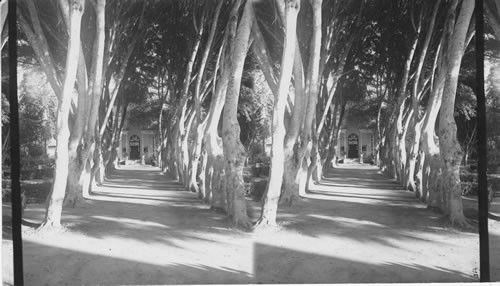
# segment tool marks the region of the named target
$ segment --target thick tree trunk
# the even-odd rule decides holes
[[[189,88],[191,81],[193,68],[200,44],[203,31],[204,30],[203,19],[200,22],[200,27],[196,27],[198,32],[191,52],[190,58],[186,66],[186,70],[184,76],[183,86],[180,103],[180,112],[177,124],[177,132],[178,136],[176,144],[178,156],[177,162],[179,170],[181,174],[180,178],[187,189],[189,184],[187,175],[188,171],[189,163],[188,137],[189,133],[189,128],[186,127],[186,117],[189,92]]]
[[[415,192],[416,196],[420,198],[423,194],[421,189],[417,189],[414,176],[419,148],[422,122],[419,118],[419,110],[420,94],[423,87],[420,81],[421,75],[427,52],[434,29],[435,21],[441,0],[435,2],[429,24],[427,28],[426,35],[421,52],[419,57],[413,85],[412,96],[413,122],[415,126],[413,136],[411,139],[410,156],[407,164],[408,172],[405,187]]]
[[[293,68],[293,61],[288,60],[294,57],[296,38],[296,31],[297,17],[300,7],[300,1],[285,1],[285,41],[282,59],[281,63],[280,78],[277,97],[275,97],[274,103],[272,125],[271,169],[267,189],[265,194],[260,218],[257,225],[276,225],[276,219],[279,199],[282,185],[284,169],[284,150],[283,146],[285,137],[285,130],[284,117],[286,101],[288,96]]]
[[[86,123],[86,115],[88,114],[89,100],[87,93],[87,73],[82,49],[80,48],[79,64],[77,72],[78,92],[78,102],[76,118],[72,127],[72,131],[70,136],[68,150],[69,156],[67,192],[64,202],[64,206],[69,206],[74,207],[79,203],[84,202],[82,192],[82,187],[81,174],[84,166],[81,157],[81,150],[83,147],[81,141]]]
[[[229,209],[232,219],[235,224],[244,228],[251,228],[251,223],[246,212],[245,188],[243,178],[243,169],[246,158],[246,152],[240,140],[240,129],[237,117],[237,109],[243,68],[248,49],[248,45],[250,33],[254,21],[253,8],[253,1],[247,1],[245,5],[244,11],[236,32],[237,17],[234,9],[230,19],[231,23],[230,33],[233,35],[230,42],[234,41],[231,50],[232,57],[230,77],[223,114],[223,137],[222,135],[226,175],[225,173],[226,187],[230,194],[229,199],[230,204]],[[240,0],[236,2],[236,7],[239,7]]]
[[[188,188],[192,191],[197,192],[200,198],[204,198],[205,193],[200,191],[197,183],[198,165],[200,159],[202,146],[202,141],[205,128],[205,124],[202,124],[201,107],[201,87],[204,76],[205,69],[217,28],[218,19],[223,2],[224,1],[219,1],[215,9],[215,15],[211,20],[212,24],[208,39],[203,53],[195,86],[194,101],[194,111],[196,114],[196,118],[194,123],[194,127],[197,131],[195,135],[194,145],[191,160],[191,168]]]
[[[300,199],[299,192],[299,182],[297,177],[300,166],[299,158],[296,157],[297,153],[296,147],[298,147],[297,140],[301,126],[304,120],[306,99],[304,92],[304,78],[303,65],[298,42],[295,43],[294,64],[293,70],[295,87],[295,97],[291,120],[288,127],[284,145],[284,162],[283,193],[280,199],[282,204],[290,206],[296,201]]]
[[[219,53],[219,59],[225,51],[228,51],[228,55],[224,57],[221,69],[222,73],[220,78],[217,82],[215,90],[215,95],[212,99],[208,116],[207,127],[205,131],[204,144],[206,150],[207,162],[205,185],[206,192],[211,194],[210,203],[212,209],[219,211],[226,212],[226,207],[225,184],[220,183],[224,172],[224,156],[222,143],[222,139],[218,134],[218,127],[225,101],[227,88],[229,80],[230,72],[229,66],[230,62],[230,55],[229,50],[226,45],[227,37]]]
[[[463,213],[459,169],[463,156],[463,152],[456,136],[457,127],[453,116],[458,78],[461,62],[463,55],[466,35],[474,8],[474,0],[463,0],[448,49],[447,57],[448,71],[445,87],[443,91],[443,96],[439,119],[439,139],[441,150],[441,156],[443,164],[443,183],[447,205],[445,205],[445,213],[449,214],[452,225],[467,226],[466,218]]]
[[[57,112],[56,135],[57,144],[56,149],[55,174],[52,189],[49,196],[46,214],[40,228],[60,227],[63,202],[67,183],[69,157],[68,150],[69,139],[70,133],[68,123],[68,119],[78,66],[78,60],[80,48],[80,34],[81,20],[84,8],[84,1],[72,1],[70,8],[70,28],[69,39],[65,70],[65,78]]]
[[[90,94],[87,98],[86,107],[86,111],[84,115],[86,119],[86,130],[83,136],[83,142],[78,149],[78,155],[72,160],[78,160],[70,163],[70,171],[77,171],[71,174],[71,179],[70,189],[66,200],[67,204],[74,205],[81,197],[85,197],[84,194],[88,192],[88,181],[89,176],[88,171],[85,165],[89,159],[90,154],[94,152],[94,134],[96,126],[100,98],[102,91],[102,74],[104,58],[105,24],[105,12],[106,0],[98,0],[95,7],[97,16],[96,19],[96,38],[94,42],[93,53],[89,85]]]
[[[321,9],[322,5],[322,0],[313,0],[311,2],[313,13],[313,34],[311,38],[309,59],[305,89],[305,93],[308,99],[303,128],[301,135],[301,146],[297,150],[297,157],[301,165],[298,176],[299,180],[299,194],[305,194],[308,182],[307,172],[310,160],[310,155],[312,147],[312,128],[314,128],[313,123],[316,112],[316,107],[320,83],[319,78],[319,71],[321,51],[322,25],[322,13]]]
[[[391,148],[392,152],[393,177],[397,179],[403,185],[403,178],[406,162],[406,151],[404,123],[404,113],[407,96],[406,92],[412,63],[417,46],[422,22],[421,18],[419,17],[415,35],[414,35],[408,54],[405,59],[405,62],[402,73],[402,77],[400,82],[400,86],[398,91],[397,102],[394,112],[395,112],[395,126],[393,129],[390,140],[392,144]]]
[[[432,86],[431,93],[424,115],[421,135],[420,152],[421,161],[419,167],[422,171],[421,177],[421,181],[423,197],[423,201],[427,202],[429,208],[442,210],[441,189],[441,160],[439,156],[440,151],[439,144],[435,131],[436,123],[442,101],[443,90],[446,79],[447,70],[446,65],[446,51],[445,44],[447,40],[447,34],[452,32],[454,19],[451,15],[447,20],[447,27],[442,36],[440,44],[437,51],[438,56],[435,60],[435,69],[437,69],[437,73],[431,82]]]

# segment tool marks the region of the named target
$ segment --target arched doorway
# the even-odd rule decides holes
[[[353,133],[348,136],[348,158],[357,158],[359,155],[359,136]]]
[[[129,139],[130,154],[129,158],[132,160],[136,160],[140,159],[140,137],[136,135],[132,135]]]

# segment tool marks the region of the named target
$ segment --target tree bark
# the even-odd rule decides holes
[[[193,68],[200,44],[203,31],[203,18],[199,27],[195,27],[198,32],[192,49],[190,58],[186,66],[186,70],[185,72],[183,86],[180,103],[179,116],[177,126],[177,131],[178,135],[177,148],[178,157],[177,162],[180,173],[182,174],[180,179],[182,180],[187,188],[188,180],[187,172],[188,172],[189,161],[188,138],[189,130],[186,126],[186,116],[189,93],[189,88],[191,81]]]
[[[399,88],[396,109],[396,125],[392,137],[394,144],[392,148],[394,164],[394,177],[403,185],[405,180],[404,173],[406,166],[406,146],[405,139],[406,131],[404,127],[404,113],[407,96],[406,92],[412,63],[417,46],[422,24],[422,20],[420,15],[417,28],[410,49],[406,58],[405,64],[402,72],[403,74]]]
[[[80,151],[83,146],[81,145],[81,141],[86,123],[86,114],[88,114],[88,100],[89,98],[87,94],[87,73],[82,51],[80,51],[79,64],[77,73],[78,93],[78,102],[76,118],[72,128],[72,131],[70,136],[68,150],[69,158],[67,190],[67,194],[64,201],[65,206],[75,207],[77,203],[84,201],[82,190],[81,173],[84,167],[80,157]]]
[[[243,68],[248,49],[248,45],[250,33],[254,21],[253,8],[253,1],[247,1],[245,5],[244,11],[236,33],[237,13],[232,13],[230,20],[231,24],[230,33],[234,35],[234,44],[231,48],[232,60],[230,68],[231,69],[225,104],[223,112],[223,137],[222,135],[226,174],[225,172],[226,187],[230,195],[230,200],[229,213],[232,217],[233,223],[246,229],[251,228],[251,223],[248,217],[246,209],[245,188],[243,178],[243,169],[246,158],[246,152],[240,140],[240,127],[237,118],[237,109]],[[240,1],[236,1],[236,7],[239,7]]]
[[[214,98],[212,99],[207,122],[207,128],[205,129],[204,144],[207,154],[207,161],[205,185],[206,192],[211,194],[209,202],[212,209],[223,212],[227,211],[225,191],[225,185],[221,183],[222,175],[224,172],[224,156],[222,143],[222,139],[218,134],[218,126],[225,101],[227,88],[229,80],[230,72],[229,66],[230,62],[230,48],[225,44],[229,41],[226,37],[219,52],[218,60],[228,50],[228,55],[223,58],[221,70],[222,72],[220,79],[217,81]]]
[[[82,115],[78,109],[75,124],[79,122],[81,115],[85,121],[81,124],[85,127],[85,134],[80,135],[80,139],[76,138],[70,143],[71,157],[69,167],[71,174],[68,178],[69,182],[69,187],[68,194],[65,199],[65,204],[74,207],[84,197],[83,192],[87,194],[88,188],[85,182],[85,178],[89,178],[88,174],[83,174],[89,170],[85,166],[87,160],[94,149],[94,135],[97,119],[97,113],[102,91],[102,74],[104,59],[105,31],[105,12],[106,0],[98,0],[95,5],[96,15],[96,38],[94,42],[91,68],[90,81],[88,81],[90,94],[86,96],[85,107],[82,111]],[[78,76],[79,80],[79,89],[81,89],[80,84],[86,75],[81,74],[86,71],[80,71]],[[77,136],[78,130],[74,129],[75,136]],[[83,137],[83,143],[76,144],[76,142],[80,142]],[[80,50],[80,58],[84,53]],[[65,4],[61,4],[63,10]],[[84,61],[82,57],[80,61]],[[79,93],[84,92],[79,90]]]
[[[303,65],[298,42],[296,42],[295,47],[293,73],[294,77],[295,94],[294,105],[290,121],[285,138],[284,149],[285,162],[283,182],[283,193],[280,199],[282,204],[290,206],[300,199],[299,192],[299,183],[297,175],[300,167],[300,161],[296,156],[298,151],[294,148],[298,147],[297,141],[302,124],[304,120],[306,99],[304,92],[304,78]]]
[[[459,169],[463,156],[463,152],[456,136],[457,127],[453,116],[458,78],[461,62],[464,52],[465,39],[474,8],[474,0],[463,0],[460,10],[460,13],[456,21],[454,31],[448,48],[447,59],[448,72],[444,89],[442,103],[439,116],[439,141],[441,149],[441,157],[443,164],[443,183],[447,205],[445,205],[445,213],[448,214],[452,225],[467,226],[468,224],[464,215],[462,202]]]
[[[69,157],[68,154],[68,146],[70,133],[69,130],[68,119],[78,66],[78,60],[80,48],[80,36],[81,20],[84,8],[84,0],[73,1],[70,6],[70,29],[63,87],[57,111],[56,136],[57,143],[56,148],[55,174],[52,189],[49,196],[46,215],[39,229],[61,226],[61,218],[63,202],[67,183]]]
[[[276,219],[279,199],[282,185],[284,169],[284,161],[285,159],[283,146],[285,137],[285,130],[284,117],[286,101],[288,96],[293,68],[293,62],[288,59],[294,58],[296,39],[296,33],[297,17],[300,7],[300,1],[285,1],[285,41],[280,71],[280,77],[277,98],[275,96],[272,119],[272,133],[271,164],[270,175],[264,199],[260,218],[256,226],[271,225],[276,225]]]
[[[426,36],[419,56],[417,68],[415,74],[412,93],[412,102],[414,129],[415,131],[411,140],[410,154],[407,166],[408,169],[406,188],[415,192],[416,196],[420,198],[423,194],[421,189],[417,189],[414,177],[416,164],[419,148],[422,122],[419,118],[419,94],[423,88],[420,81],[421,75],[431,38],[434,31],[435,20],[438,12],[441,0],[435,2],[429,24],[427,28]]]
[[[303,128],[300,136],[301,138],[301,144],[297,151],[296,155],[301,165],[299,169],[297,177],[299,178],[299,194],[305,194],[306,190],[308,187],[308,179],[307,172],[310,160],[310,156],[312,147],[313,136],[312,132],[314,127],[313,124],[316,112],[316,108],[320,82],[319,79],[319,71],[321,51],[322,23],[322,0],[312,0],[311,2],[313,13],[313,34],[311,38],[309,60],[305,88],[305,94],[308,99]]]
[[[199,159],[200,161],[202,140],[205,128],[205,124],[202,124],[202,117],[200,108],[201,106],[201,86],[204,76],[206,64],[211,50],[212,44],[217,28],[217,24],[223,1],[219,1],[215,9],[215,14],[212,20],[212,25],[203,55],[201,60],[195,87],[194,100],[194,110],[196,117],[194,124],[194,128],[197,130],[195,137],[193,150],[191,158],[191,165],[189,183],[188,188],[192,191],[197,192],[199,198],[204,199],[205,193],[200,191],[197,182],[197,174]]]

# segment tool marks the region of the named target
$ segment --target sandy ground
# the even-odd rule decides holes
[[[108,179],[89,204],[72,209],[64,209],[63,216],[64,230],[48,233],[34,233],[30,227],[23,227],[24,276],[26,285],[121,284],[302,283],[411,282],[477,282],[479,264],[478,251],[478,236],[474,230],[462,232],[448,228],[438,215],[426,209],[411,193],[400,190],[394,183],[369,166],[346,166],[337,169],[320,184],[312,187],[312,192],[296,207],[279,209],[279,229],[249,233],[230,228],[225,216],[212,212],[196,198],[196,194],[184,191],[177,183],[168,180],[155,167],[125,166]],[[490,219],[491,269],[494,281],[500,280],[500,221]],[[44,212],[42,205],[29,205],[25,212],[26,220],[35,223],[42,219]],[[11,256],[11,242],[3,239],[4,281],[9,277],[8,261]],[[259,210],[258,203],[252,202],[252,215],[256,220]],[[4,214],[10,210],[4,205]],[[493,208],[500,210],[498,202]]]

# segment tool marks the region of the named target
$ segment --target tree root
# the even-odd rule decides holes
[[[60,223],[56,223],[52,221],[44,221],[37,227],[34,230],[35,233],[44,233],[61,231],[63,228],[63,227]]]
[[[84,198],[73,198],[75,199],[66,200],[64,201],[63,206],[64,207],[76,208],[77,207],[83,208],[87,208],[91,206],[92,204],[91,200]]]
[[[276,228],[277,226],[277,225],[276,221],[272,221],[268,219],[264,218],[261,218],[254,224],[253,229],[256,230],[260,230],[272,228]]]
[[[247,219],[243,220],[239,220],[235,221],[233,219],[232,226],[232,227],[238,229],[242,230],[246,232],[249,232],[253,230],[253,225],[251,221]]]
[[[454,228],[462,230],[474,230],[475,228],[473,224],[473,221],[464,217],[465,218],[459,219],[455,219],[450,221],[451,223],[451,227]]]
[[[276,222],[272,222],[265,220],[265,221],[261,219],[262,220],[257,221],[253,228],[253,231],[256,233],[264,233],[275,232],[280,231],[282,227],[277,223]]]
[[[292,196],[282,197],[279,201],[279,206],[293,207],[300,206],[302,202],[302,198],[300,196],[294,195]]]

